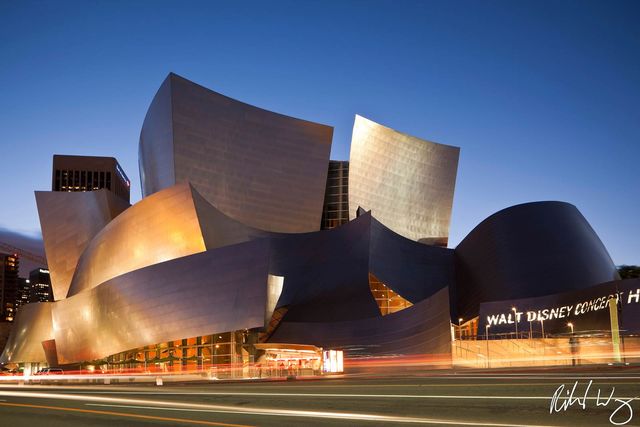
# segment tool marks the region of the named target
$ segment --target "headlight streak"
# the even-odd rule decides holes
[[[139,406],[121,405],[91,404],[85,404],[89,406],[111,407],[137,409],[156,409],[173,411],[194,412],[231,413],[250,415],[257,415],[314,418],[337,419],[360,421],[389,422],[417,424],[425,424],[477,426],[504,427],[521,427],[521,424],[514,424],[450,420],[407,417],[399,417],[370,414],[360,414],[314,411],[282,410],[271,410],[271,413],[258,412],[251,410],[236,409],[232,410],[202,409]],[[536,425],[530,424],[529,427],[560,427],[551,425]]]
[[[394,416],[360,413],[302,410],[238,407],[227,405],[215,405],[168,401],[109,397],[70,394],[12,391],[0,391],[0,396],[10,397],[52,399],[85,402],[92,402],[84,404],[91,406],[107,406],[136,409],[166,410],[181,411],[230,413],[248,415],[336,419],[384,422],[424,424],[463,425],[474,426],[485,425],[499,427],[508,427],[517,426],[518,424],[479,422],[473,421],[455,420]],[[306,397],[340,397],[383,398],[390,396],[396,397],[444,399],[491,399],[495,400],[508,399],[541,399],[548,400],[549,396],[474,396],[434,395],[430,396],[396,395],[311,394],[307,393]],[[293,396],[298,394],[288,393],[262,393],[266,396]],[[219,393],[230,395],[260,395],[260,393]],[[536,427],[550,427],[541,425]]]

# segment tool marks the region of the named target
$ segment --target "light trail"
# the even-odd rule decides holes
[[[259,415],[292,417],[337,419],[353,421],[363,421],[403,423],[416,424],[428,424],[466,426],[512,427],[521,427],[522,424],[495,423],[489,422],[480,422],[459,420],[388,416],[371,414],[338,413],[334,412],[312,411],[286,410],[277,411],[267,414],[260,412],[255,412],[249,409],[236,409],[232,411],[209,409],[193,409],[185,408],[155,407],[120,405],[90,404],[85,404],[89,406],[99,406],[114,407],[136,409],[196,412],[229,413],[249,415]],[[529,424],[528,427],[559,427],[550,425],[539,425]]]
[[[264,383],[274,382],[274,379],[260,381],[256,378],[249,378],[229,380],[204,380],[201,376],[195,377],[191,375],[180,376],[175,374],[169,375],[95,375],[83,374],[76,375],[28,376],[0,376],[0,386],[3,387],[8,383],[22,382],[35,385],[41,382],[89,381],[94,380],[116,380],[123,381],[138,380],[152,382],[158,377],[168,382],[174,381],[179,382],[197,381],[211,383],[221,382],[243,383],[255,382]],[[463,374],[451,373],[426,374],[412,373],[411,377],[415,379],[419,378],[444,379],[504,379],[555,380],[559,379],[576,380],[584,379],[603,380],[633,380],[640,381],[640,375],[622,376],[595,376],[588,373],[569,375],[565,372],[556,374],[552,373],[514,373],[488,374],[484,371],[476,374],[467,373]],[[336,378],[319,377],[312,380],[316,381],[324,381]],[[368,379],[381,379],[385,377],[373,376]],[[396,373],[392,377],[401,378],[404,377]],[[349,375],[341,376],[347,379]]]
[[[99,405],[104,406],[136,409],[205,412],[213,412],[246,415],[272,416],[306,418],[315,418],[360,421],[366,421],[423,424],[458,425],[477,426],[508,427],[520,426],[522,424],[497,423],[444,419],[408,417],[359,413],[303,410],[240,407],[228,405],[217,405],[137,399],[104,397],[81,395],[29,392],[18,392],[0,391],[0,395],[14,397],[51,399],[90,402],[84,404],[94,406]],[[548,425],[530,425],[534,427],[556,427]],[[547,401],[550,397],[544,397]]]
[[[484,400],[488,399],[493,400],[550,400],[551,396],[505,396],[483,395],[409,395],[387,394],[374,394],[322,393],[267,393],[245,392],[216,392],[172,393],[150,392],[148,393],[140,392],[138,393],[128,393],[126,394],[151,395],[190,395],[232,396],[271,397],[294,397],[335,398],[360,398],[383,399],[465,399]],[[587,397],[587,400],[602,400],[602,398],[594,397]],[[619,399],[636,399],[628,397],[616,397]]]

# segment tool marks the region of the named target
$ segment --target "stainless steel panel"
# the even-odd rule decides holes
[[[116,277],[96,287],[55,303],[53,307],[53,327],[60,363],[69,363],[100,358],[119,352],[152,344],[224,331],[264,327],[267,298],[268,264],[268,242],[260,240],[209,251],[150,266]]]
[[[52,192],[36,191],[35,194],[50,274],[54,299],[58,300],[66,297],[75,270],[80,256],[94,236],[99,232],[114,218],[130,205],[106,189],[86,192]]]
[[[203,197],[226,215],[251,227],[278,232],[305,232],[319,230],[333,129],[330,127],[270,112],[226,97],[171,73],[162,85],[145,119],[140,140],[140,165],[143,178],[143,194],[147,196],[174,183],[191,182]]]
[[[171,79],[167,78],[163,83],[154,97],[145,117],[141,131],[140,137],[138,159],[143,197],[172,186],[176,183],[173,156],[173,130],[171,98]]]
[[[401,311],[381,317],[338,322],[291,322],[285,317],[268,341],[276,343],[301,343],[310,344],[325,348],[337,348],[344,349],[348,355],[393,354],[437,354],[447,357],[451,352],[451,337],[449,303],[449,288],[443,288],[429,298]]]
[[[92,288],[116,276],[154,264],[204,251],[206,247],[202,236],[192,196],[192,190],[189,184],[182,184],[157,193],[138,202],[116,218],[93,239],[81,256],[69,290],[68,295],[73,296],[84,290]]]
[[[584,217],[575,206],[564,202],[547,201],[527,203],[510,207],[491,215],[472,230],[456,248],[454,252],[458,316],[466,319],[477,316],[480,302],[543,296],[560,292],[581,289],[620,278],[615,265],[601,240]]]
[[[360,116],[356,116],[351,144],[349,174],[349,215],[351,219],[355,218],[358,206],[371,211],[375,218],[395,232],[415,241],[446,246],[448,239],[449,228],[459,153],[459,148],[440,144],[420,139],[391,129]]]
[[[2,354],[0,356],[0,363],[41,362],[46,362],[46,358],[42,343],[44,341],[50,340],[54,338],[52,325],[52,307],[56,303],[44,302],[29,304],[21,307],[15,320],[11,334]]]

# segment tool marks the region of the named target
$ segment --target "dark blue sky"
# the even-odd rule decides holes
[[[40,228],[32,190],[49,190],[52,154],[112,155],[118,158],[133,182],[133,202],[141,198],[136,158],[139,132],[148,105],[163,79],[171,71],[226,95],[274,111],[335,126],[332,158],[347,159],[353,119],[355,113],[419,137],[462,147],[449,243],[453,247],[478,223],[493,212],[517,203],[538,200],[563,200],[575,204],[598,232],[617,264],[640,262],[640,2],[608,1],[459,1],[400,1],[192,2],[132,1],[122,2],[34,3],[0,0],[0,223],[0,227],[29,232]]]

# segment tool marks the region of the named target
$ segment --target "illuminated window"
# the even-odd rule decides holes
[[[381,313],[383,316],[400,311],[413,305],[412,303],[402,297],[383,283],[377,277],[370,273],[369,274],[369,283],[372,294],[377,303]]]

